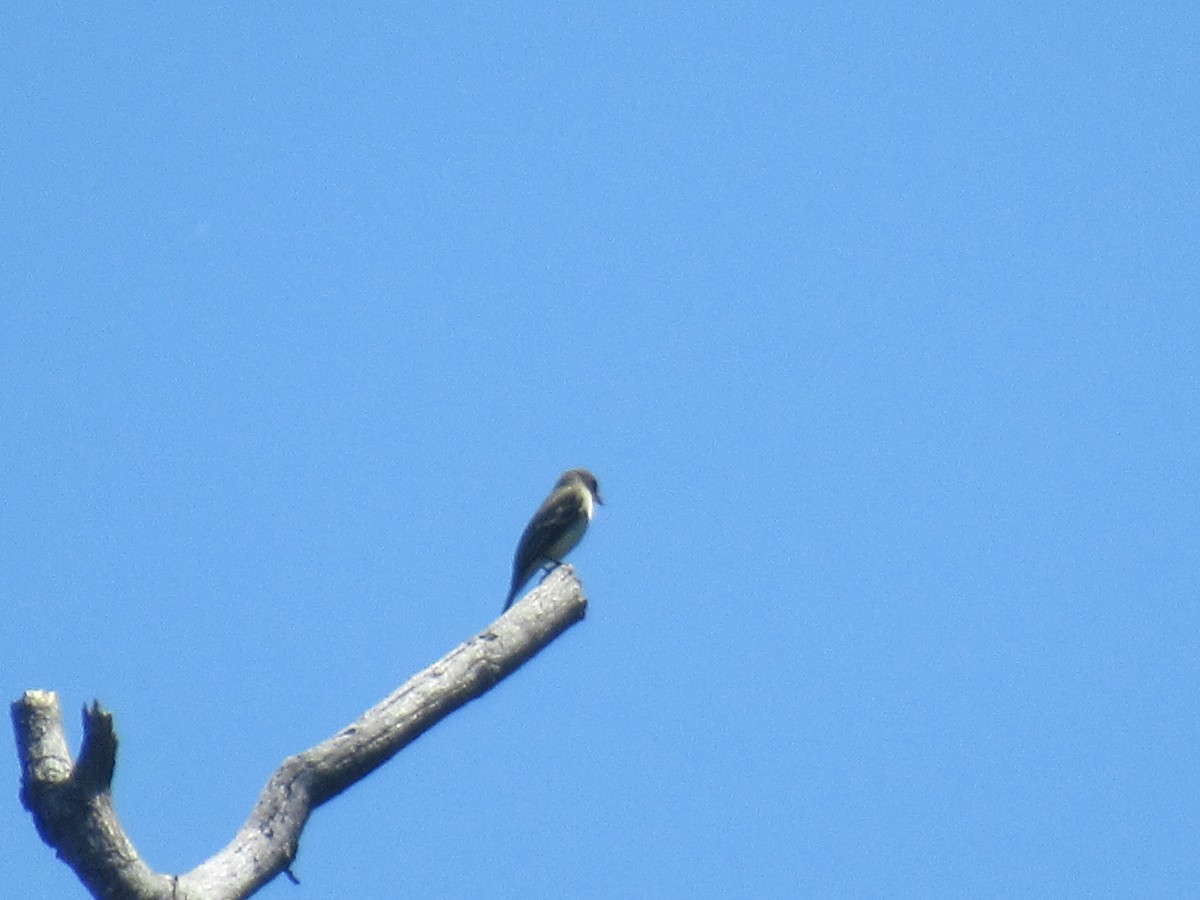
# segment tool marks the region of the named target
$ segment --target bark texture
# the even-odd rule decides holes
[[[361,717],[325,741],[284,760],[261,793],[247,821],[226,847],[188,873],[177,876],[154,872],[142,860],[117,819],[110,792],[118,745],[112,715],[95,702],[83,710],[84,736],[78,760],[72,761],[66,742],[57,697],[53,692],[30,690],[11,706],[22,773],[21,797],[43,839],[71,867],[94,897],[109,900],[236,900],[247,897],[281,873],[289,873],[303,829],[313,810],[366,776],[454,710],[485,693],[585,615],[586,599],[570,565],[556,569],[544,583],[488,627],[415,676]]]

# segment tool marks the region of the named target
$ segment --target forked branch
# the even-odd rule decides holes
[[[143,862],[117,819],[110,789],[118,744],[111,714],[95,703],[84,709],[84,737],[78,761],[71,761],[56,695],[48,691],[29,691],[11,706],[22,772],[21,801],[32,814],[40,835],[77,874],[94,897],[110,900],[235,900],[246,897],[289,868],[296,855],[302,830],[313,810],[369,774],[447,715],[489,690],[585,615],[586,599],[570,565],[557,568],[540,587],[488,627],[418,674],[346,728],[320,744],[284,760],[268,782],[244,825],[226,847],[185,875],[174,876],[155,872]]]

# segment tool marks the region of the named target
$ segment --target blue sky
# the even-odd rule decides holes
[[[79,706],[96,696],[114,711],[121,740],[115,798],[125,826],[152,867],[185,872],[225,844],[282,758],[322,740],[500,613],[519,531],[563,468],[593,468],[608,502],[573,558],[591,601],[587,620],[485,698],[463,709],[311,820],[295,868],[301,888],[278,880],[261,897],[1191,897],[1200,893],[1198,486],[1200,18],[1191,4],[809,5],[571,6],[528,2],[321,10],[202,5],[75,10],[17,6],[0,13],[0,254],[6,298],[0,306],[0,571],[2,691],[57,690],[77,747]],[[0,805],[0,855],[12,896],[84,897],[20,808],[11,738],[8,801]]]

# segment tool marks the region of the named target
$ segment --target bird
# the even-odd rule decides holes
[[[593,516],[595,503],[602,504],[596,477],[587,469],[569,469],[563,473],[546,499],[534,514],[521,536],[514,557],[511,587],[504,606],[505,612],[509,609],[520,590],[540,568],[545,568],[549,572],[562,563],[563,557],[577,545],[583,536]]]

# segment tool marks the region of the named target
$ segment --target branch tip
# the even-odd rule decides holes
[[[91,704],[83,706],[82,715],[84,734],[80,753],[73,776],[76,783],[87,792],[94,794],[106,793],[110,790],[115,766],[118,743],[112,713],[104,709],[96,699]]]

